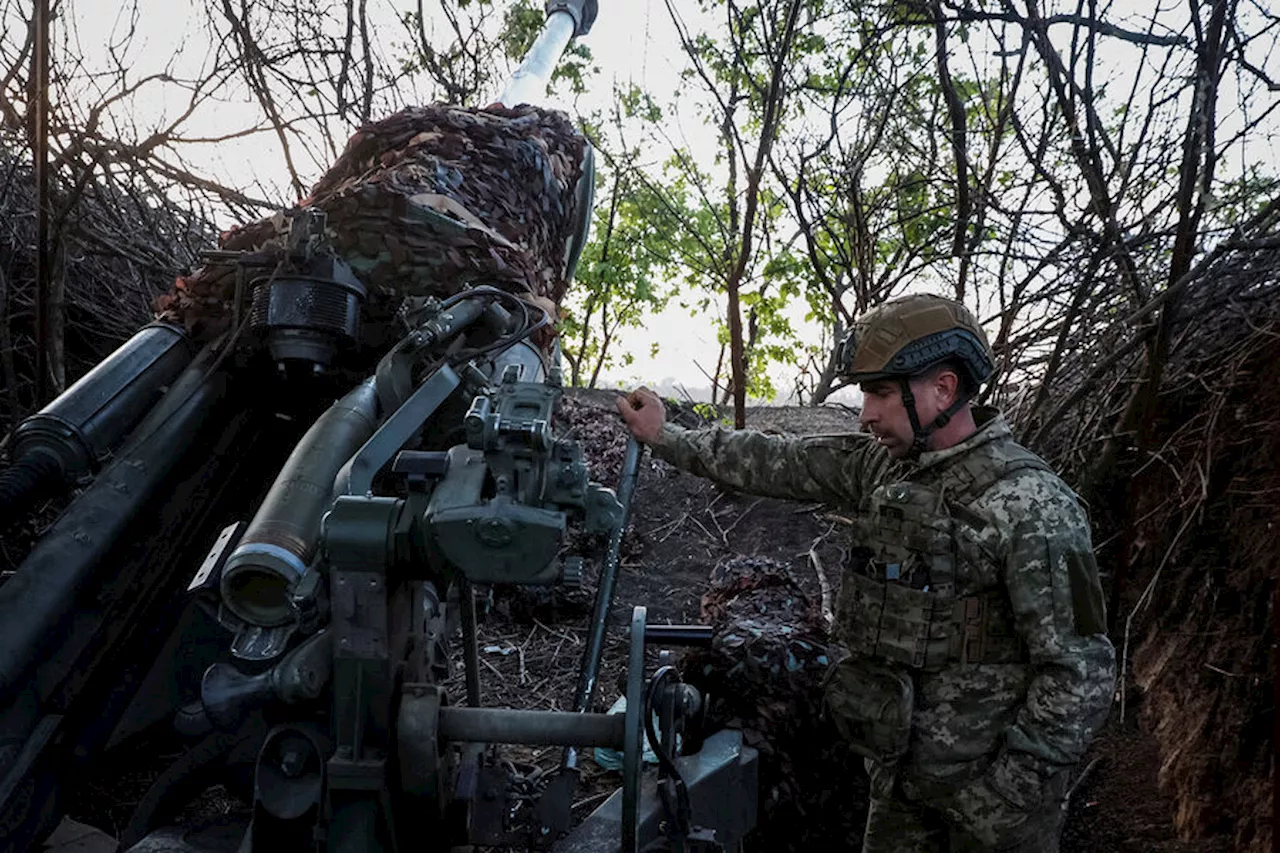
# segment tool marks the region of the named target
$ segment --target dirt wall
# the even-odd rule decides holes
[[[1271,851],[1274,830],[1271,821],[1275,715],[1273,658],[1275,581],[1280,570],[1276,508],[1280,498],[1280,475],[1274,454],[1280,445],[1280,342],[1272,341],[1230,369],[1230,381],[1209,379],[1199,387],[1182,388],[1166,405],[1165,442],[1158,459],[1134,480],[1130,558],[1146,583],[1131,625],[1133,676],[1143,693],[1141,718],[1161,746],[1160,786],[1173,798],[1177,830],[1185,839],[1225,833],[1238,851]]]

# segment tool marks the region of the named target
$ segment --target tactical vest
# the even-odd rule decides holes
[[[856,535],[861,547],[853,551],[840,595],[837,637],[849,653],[923,672],[934,672],[959,664],[1026,662],[1028,652],[1014,629],[1014,618],[997,556],[975,545],[978,531],[990,522],[973,504],[995,483],[1021,469],[1052,471],[1042,459],[1010,440],[996,440],[965,454],[918,481],[900,481],[879,486],[862,504]],[[963,596],[956,594],[959,586],[979,589]]]

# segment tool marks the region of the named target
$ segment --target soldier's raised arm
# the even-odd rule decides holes
[[[618,410],[637,439],[652,447],[655,455],[682,469],[747,493],[788,499],[830,501],[856,506],[883,476],[891,461],[883,449],[866,433],[813,436],[770,435],[754,430],[729,430],[718,427],[688,430],[666,422],[665,408],[659,396],[643,387],[618,400]]]

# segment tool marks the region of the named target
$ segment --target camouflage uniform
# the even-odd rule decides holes
[[[900,747],[867,759],[873,786],[864,849],[868,853],[989,850],[1056,851],[1067,777],[1108,712],[1114,688],[1116,654],[1108,638],[1087,516],[1073,493],[1042,461],[1015,443],[1005,422],[994,410],[975,408],[976,432],[954,447],[924,453],[912,461],[894,461],[868,434],[798,437],[709,429],[686,431],[668,423],[652,446],[656,455],[677,466],[744,492],[783,498],[826,501],[858,509],[859,539],[873,544],[845,567],[835,634],[850,656],[828,675],[827,702],[840,730],[841,705],[858,701],[869,681],[865,663],[904,692],[906,719]],[[906,628],[894,622],[908,610],[917,618]]]

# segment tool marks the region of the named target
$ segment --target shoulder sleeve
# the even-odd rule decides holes
[[[858,433],[820,436],[796,436],[767,434],[752,430],[735,431],[717,427],[689,431],[668,423],[652,446],[655,455],[680,468],[738,490],[772,497],[857,503],[884,476],[890,461],[884,450],[867,435]]]
[[[1029,649],[1033,674],[1025,701],[1005,734],[1005,750],[993,768],[994,782],[1008,790],[1035,789],[1044,777],[1079,761],[1109,711],[1115,687],[1116,671],[1115,650],[1106,635],[1106,621],[1088,519],[1075,496],[1057,477],[1042,471],[1027,471],[993,487],[990,506],[1008,535],[1004,577],[1013,610],[1016,628]]]

